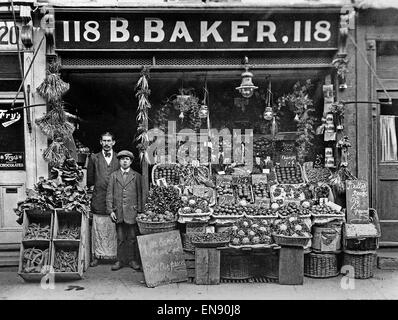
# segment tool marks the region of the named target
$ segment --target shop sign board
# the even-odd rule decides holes
[[[0,104],[0,170],[25,170],[25,154],[23,117],[23,110],[15,111],[9,111],[9,105],[4,105]]]
[[[55,25],[56,50],[145,50],[163,50],[167,51],[178,50],[184,51],[189,50],[255,50],[259,51],[274,50],[282,51],[287,50],[316,50],[323,49],[336,50],[337,46],[339,23],[339,13],[325,13],[321,15],[313,13],[273,13],[269,12],[261,13],[252,12],[238,13],[212,13],[208,12],[186,13],[155,13],[151,14],[137,13],[130,14],[122,13],[98,13],[93,14],[73,12],[74,13],[57,13]]]
[[[17,49],[17,40],[19,37],[19,31],[21,27],[21,23],[17,22],[17,29],[15,26],[13,21],[1,20],[0,21],[0,51],[16,51]],[[21,48],[22,48],[22,44],[20,40],[19,40]]]
[[[146,285],[149,287],[155,287],[160,285],[178,282],[187,281],[187,270],[185,262],[180,233],[177,229],[176,231],[163,232],[159,233],[138,236],[137,238],[144,274]]]
[[[366,180],[346,180],[346,197],[347,201],[346,205],[347,209],[347,223],[369,223],[368,185]]]
[[[25,161],[24,152],[0,152],[0,170],[24,170],[25,166]]]

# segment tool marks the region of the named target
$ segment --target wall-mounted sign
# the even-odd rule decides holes
[[[25,170],[25,159],[24,154],[25,150],[24,141],[23,110],[17,111],[9,111],[9,104],[0,104],[0,170]]]
[[[25,168],[25,162],[24,153],[22,152],[0,152],[0,170],[24,170]]]
[[[75,12],[71,13],[56,13],[55,22],[56,49],[61,50],[194,50],[283,50],[301,49],[308,50],[327,49],[336,50],[337,44],[339,13],[334,13],[313,14],[309,13],[273,13],[267,12],[260,14],[254,12],[246,13],[210,13],[206,12],[190,13],[157,13],[151,14],[99,13],[91,14]]]
[[[13,21],[8,21],[0,20],[0,51],[10,50],[11,51],[17,50],[17,40],[19,37],[20,32],[19,31],[21,27],[20,23],[17,22],[17,29],[16,29]],[[20,40],[20,45],[22,49],[22,44]]]

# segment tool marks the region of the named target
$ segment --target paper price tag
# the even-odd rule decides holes
[[[270,174],[270,169],[266,168],[268,169],[263,169],[263,173],[266,174]]]
[[[218,174],[221,175],[225,175],[225,171],[218,171]]]
[[[260,157],[256,157],[255,160],[257,165],[260,165],[261,162]]]

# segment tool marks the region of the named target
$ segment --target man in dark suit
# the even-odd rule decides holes
[[[117,270],[121,268],[126,264],[136,270],[140,269],[138,247],[136,238],[138,231],[136,220],[137,214],[142,212],[143,208],[142,197],[142,178],[140,174],[132,169],[130,167],[134,159],[134,155],[130,151],[124,150],[118,153],[117,157],[120,163],[120,169],[112,173],[109,180],[106,199],[107,211],[111,218],[116,223],[117,241],[117,262],[112,266],[112,270]],[[123,253],[124,249],[127,252]]]
[[[89,160],[87,171],[87,186],[93,189],[91,204],[91,209],[93,214],[92,237],[92,259],[91,266],[98,266],[98,259],[116,259],[116,232],[115,227],[106,211],[106,195],[109,179],[112,172],[119,169],[119,162],[113,151],[113,147],[115,144],[115,139],[112,133],[106,131],[101,137],[100,143],[102,147],[101,152],[92,155]]]

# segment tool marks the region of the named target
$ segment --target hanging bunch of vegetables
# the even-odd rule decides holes
[[[297,157],[300,162],[305,162],[305,157],[309,155],[314,144],[313,142],[315,135],[315,131],[314,127],[316,119],[312,114],[316,111],[313,107],[313,100],[309,98],[309,92],[312,86],[311,80],[307,80],[303,86],[299,81],[293,87],[293,93],[284,95],[278,99],[278,104],[287,107],[294,112],[295,116],[294,120],[297,122],[297,127],[298,137],[296,141]]]
[[[136,140],[139,143],[137,147],[139,151],[140,159],[142,162],[144,158],[149,162],[147,151],[149,145],[148,128],[148,109],[152,107],[149,101],[149,96],[151,92],[148,81],[149,77],[149,70],[147,67],[143,67],[140,75],[141,75],[135,87],[136,92],[136,96],[138,99],[137,117],[136,117],[138,124]]]
[[[73,124],[68,120],[73,116],[66,112],[64,108],[64,104],[61,97],[69,90],[69,84],[64,82],[60,77],[59,70],[61,65],[59,60],[55,60],[49,64],[46,78],[37,89],[37,91],[46,101],[49,107],[47,114],[35,121],[43,132],[52,142],[48,148],[44,151],[43,156],[46,161],[52,166],[62,165],[63,161],[73,153],[73,148],[74,144],[72,134],[75,128]]]

